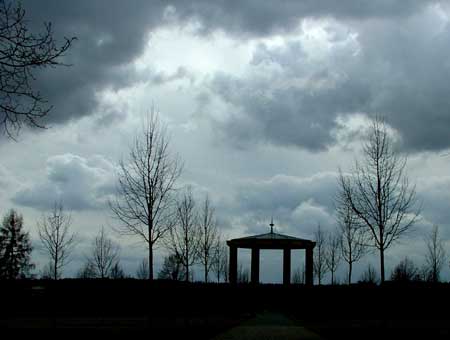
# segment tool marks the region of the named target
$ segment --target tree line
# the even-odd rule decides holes
[[[157,278],[191,281],[193,277],[193,266],[202,266],[205,283],[213,274],[215,281],[227,281],[228,271],[227,248],[218,228],[214,208],[207,194],[199,203],[190,186],[179,186],[178,182],[183,166],[178,156],[171,153],[169,146],[170,139],[165,126],[160,121],[153,109],[147,116],[129,151],[128,157],[119,163],[117,190],[114,199],[110,200],[109,206],[116,220],[115,231],[120,235],[134,236],[144,242],[149,254],[140,264],[136,274],[138,278],[154,280],[154,248],[160,244],[168,251]],[[338,180],[339,188],[335,198],[336,227],[333,232],[325,232],[319,224],[315,233],[314,271],[317,283],[322,284],[324,276],[329,273],[332,285],[336,283],[336,272],[343,261],[347,264],[347,284],[352,282],[353,265],[370,252],[377,251],[380,259],[379,282],[385,282],[384,254],[386,250],[407,234],[419,218],[420,208],[417,203],[415,188],[410,185],[405,173],[406,157],[396,154],[386,125],[382,119],[377,117],[372,124],[363,148],[363,161],[357,161],[349,173],[339,172]],[[77,235],[70,231],[71,216],[65,212],[61,203],[55,203],[53,210],[38,221],[38,235],[49,260],[42,273],[43,277],[59,279],[77,242]],[[22,231],[23,217],[12,209],[4,218],[0,233],[0,277],[9,279],[27,276],[33,266],[30,261],[31,245],[28,233]],[[119,246],[110,239],[102,227],[92,243],[91,250],[77,276],[84,278],[119,278],[125,276],[119,260]],[[419,269],[406,257],[392,270],[391,279],[400,280],[411,279],[437,282],[446,260],[446,255],[443,242],[439,235],[439,229],[436,225],[426,239],[425,265]],[[362,275],[361,281],[375,281],[377,275],[374,267],[369,267]],[[240,267],[239,273],[240,281],[248,281],[248,272]],[[302,282],[304,274],[299,270],[294,275],[294,282]]]
[[[214,208],[207,194],[201,204],[197,203],[190,186],[179,188],[176,184],[182,170],[182,164],[177,155],[173,157],[169,151],[169,139],[165,126],[161,124],[156,113],[152,110],[145,118],[142,131],[137,134],[127,159],[120,162],[119,167],[117,191],[114,199],[110,200],[109,206],[116,219],[117,223],[114,229],[119,235],[129,235],[137,237],[147,246],[148,256],[140,265],[136,274],[138,278],[154,279],[154,247],[161,243],[169,253],[165,259],[158,277],[164,279],[193,280],[193,265],[202,265],[205,283],[213,272],[217,281],[227,280],[227,252],[218,228]],[[53,210],[42,218],[37,224],[39,236],[43,251],[48,255],[49,261],[45,267],[41,276],[47,278],[60,279],[63,269],[70,260],[70,255],[78,242],[76,234],[70,231],[71,215],[65,212],[62,203],[55,203]],[[22,231],[23,217],[13,210],[5,218],[1,231],[0,245],[1,277],[10,278],[17,278],[26,276],[32,266],[30,260],[32,248],[28,233]],[[103,226],[93,241],[91,253],[78,273],[77,277],[88,278],[124,277],[124,273],[119,261],[119,247],[107,235]]]

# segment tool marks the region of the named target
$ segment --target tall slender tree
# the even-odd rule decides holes
[[[316,243],[314,255],[313,268],[318,281],[318,284],[321,285],[323,277],[327,272],[328,270],[326,263],[326,249],[327,237],[326,233],[322,229],[320,224],[318,224],[317,228],[314,234],[314,238]]]
[[[359,220],[350,207],[344,203],[338,201],[337,210],[337,219],[340,235],[340,240],[341,244],[340,247],[343,260],[348,264],[347,283],[350,285],[352,281],[353,264],[361,259],[367,252],[367,235],[359,226]]]
[[[212,264],[212,269],[216,277],[218,284],[220,281],[222,277],[225,283],[228,281],[228,253],[226,245],[221,236],[219,235],[216,246],[214,248],[214,254]]]
[[[219,235],[218,233],[216,221],[214,215],[214,209],[211,205],[210,201],[209,196],[206,196],[202,207],[200,212],[198,221],[199,223],[199,237],[198,254],[199,262],[203,265],[204,273],[204,281],[208,283],[208,276],[213,264],[213,258],[215,251],[215,249],[218,245],[218,239]]]
[[[76,243],[76,234],[70,231],[70,227],[72,222],[71,215],[65,212],[61,202],[55,202],[54,206],[52,211],[46,215],[43,215],[41,221],[38,221],[38,232],[44,251],[49,255],[52,271],[52,276],[55,280],[61,277],[64,266],[69,262],[69,258],[73,250]]]
[[[184,267],[185,281],[189,281],[192,275],[192,267],[198,260],[198,254],[200,230],[198,222],[198,216],[195,207],[195,201],[190,187],[187,187],[185,191],[182,194],[177,203],[176,215],[177,217],[175,226],[170,231],[170,236],[168,242],[168,247],[172,253],[176,255],[177,258]]]
[[[151,113],[145,117],[142,132],[136,137],[133,145],[130,150],[128,159],[120,161],[118,177],[118,184],[115,199],[109,202],[110,208],[120,224],[116,229],[120,234],[136,236],[146,243],[148,250],[149,279],[153,281],[154,275],[153,267],[154,259],[154,247],[174,225],[175,185],[182,171],[182,163],[177,156],[172,156],[169,147],[169,139],[166,128],[159,120],[156,112],[152,109]]]
[[[425,260],[428,271],[428,275],[429,279],[433,282],[439,282],[440,278],[440,274],[444,265],[446,261],[446,254],[444,246],[443,241],[439,235],[439,225],[434,225],[432,230],[426,238],[427,253],[426,254]]]
[[[10,210],[6,215],[0,228],[0,278],[7,279],[14,279],[26,277],[34,266],[31,262],[30,256],[32,249],[31,243],[29,239],[29,234],[23,230],[23,216],[18,214],[15,210]]]
[[[344,201],[358,218],[361,226],[371,237],[371,243],[379,252],[381,282],[385,282],[385,251],[391,246],[411,228],[418,218],[420,209],[416,207],[416,196],[415,187],[410,185],[405,170],[407,159],[395,152],[386,124],[381,118],[377,117],[373,121],[363,149],[364,158],[362,162],[356,162],[351,174],[347,176],[340,172],[339,180],[341,195]]]
[[[110,276],[112,269],[119,259],[119,246],[112,241],[105,233],[104,227],[102,227],[93,242],[92,249],[91,257],[89,259],[95,269],[97,275],[96,276],[103,279]]]
[[[325,254],[325,263],[328,270],[331,274],[331,284],[334,285],[335,283],[335,274],[342,258],[341,255],[341,241],[340,236],[337,232],[328,235],[328,241],[326,245]]]

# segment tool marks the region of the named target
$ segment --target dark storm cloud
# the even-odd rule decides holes
[[[314,151],[325,149],[336,142],[337,117],[363,113],[373,117],[378,114],[386,117],[388,123],[400,132],[404,149],[411,151],[435,151],[450,147],[448,135],[450,124],[450,97],[448,93],[448,80],[450,76],[450,27],[446,21],[440,20],[436,12],[429,10],[414,17],[397,21],[380,19],[349,25],[346,33],[342,31],[342,24],[331,23],[326,29],[333,34],[328,37],[331,47],[326,58],[316,61],[310,59],[299,41],[289,41],[283,46],[269,47],[263,44],[257,47],[247,73],[242,76],[221,73],[216,75],[210,84],[210,90],[229,105],[228,119],[216,122],[216,126],[227,141],[231,140],[235,145],[243,146],[257,142],[265,142],[277,145],[298,146]]]
[[[308,17],[318,17],[329,16],[341,19],[353,19],[357,20],[380,17],[402,17],[410,15],[420,9],[426,4],[435,1],[419,0],[406,0],[402,1],[390,0],[365,1],[343,0],[339,1],[329,0],[308,0],[264,1],[250,0],[246,1],[236,0],[220,0],[214,1],[205,0],[201,1],[184,1],[174,5],[180,18],[196,18],[201,24],[200,32],[206,33],[216,29],[220,29],[240,37],[245,36],[260,36],[269,34],[286,32],[297,26],[300,19]]]
[[[150,32],[164,23],[164,10],[167,4],[163,1],[91,1],[87,0],[66,2],[49,0],[44,2],[30,1],[23,2],[34,31],[38,31],[42,28],[41,23],[51,21],[57,38],[77,36],[77,40],[66,54],[64,62],[73,65],[69,67],[60,67],[44,71],[38,74],[36,86],[54,107],[48,118],[50,122],[63,122],[71,118],[90,114],[95,111],[99,102],[98,92],[106,88],[117,90],[139,81],[149,81],[157,85],[172,80],[171,75],[162,74],[150,69],[137,73],[130,63],[142,53],[148,41]],[[174,76],[183,77],[183,69]]]
[[[97,96],[98,92],[106,88],[120,89],[142,79],[153,80],[158,84],[166,78],[158,78],[158,74],[138,75],[129,64],[142,53],[153,30],[168,23],[185,23],[193,20],[199,22],[199,32],[207,33],[218,28],[239,38],[264,35],[279,31],[288,31],[297,25],[301,18],[324,16],[360,19],[371,17],[394,16],[407,16],[421,8],[425,2],[409,0],[400,2],[392,0],[371,1],[364,4],[350,0],[337,2],[329,0],[315,1],[226,1],[166,1],[162,0],[146,1],[97,0],[63,1],[54,0],[40,1],[24,0],[23,5],[27,12],[27,18],[33,30],[38,31],[42,29],[42,22],[52,22],[57,38],[77,36],[78,40],[68,52],[64,61],[73,64],[72,67],[47,70],[38,74],[36,86],[54,108],[52,112],[47,118],[50,122],[64,122],[71,118],[75,118],[90,114],[96,110],[99,100]]]

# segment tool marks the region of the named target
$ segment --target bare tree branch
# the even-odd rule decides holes
[[[316,243],[314,255],[314,260],[313,264],[314,272],[318,280],[318,284],[321,285],[322,280],[323,276],[327,273],[328,269],[326,263],[326,247],[327,237],[325,232],[324,232],[321,227],[319,223],[314,234],[314,239]]]
[[[34,70],[65,64],[58,61],[70,47],[75,38],[66,38],[62,46],[57,46],[50,23],[45,23],[43,33],[34,34],[29,31],[25,17],[25,12],[20,3],[14,4],[7,0],[0,0],[0,123],[8,136],[12,138],[17,134],[24,123],[33,127],[44,127],[38,120],[47,115],[51,108],[41,94],[31,86],[34,79]]]
[[[446,254],[443,242],[439,235],[439,226],[435,225],[429,235],[427,235],[426,240],[427,252],[425,258],[427,268],[429,275],[428,275],[432,282],[439,282],[440,278],[440,274],[443,266],[446,261]]]
[[[94,240],[93,245],[91,257],[89,260],[92,263],[98,277],[103,278],[109,277],[112,269],[119,259],[119,246],[112,241],[112,240],[108,238],[105,232],[104,227],[102,227],[99,233]]]
[[[373,246],[379,250],[381,282],[385,282],[384,252],[411,228],[418,219],[420,208],[416,208],[416,196],[415,187],[410,185],[405,172],[407,159],[398,155],[394,150],[384,121],[378,117],[373,122],[369,135],[363,149],[364,158],[362,163],[356,162],[351,175],[345,176],[341,173],[339,182],[340,186],[342,202],[350,208],[360,221],[360,226],[369,234]]]
[[[175,204],[174,194],[175,190],[175,184],[182,171],[182,163],[177,156],[170,156],[169,143],[166,128],[160,122],[153,108],[151,113],[145,117],[142,131],[135,139],[126,161],[122,160],[119,165],[118,182],[115,199],[109,202],[110,209],[120,225],[116,230],[122,235],[130,235],[138,237],[147,244],[148,249],[149,279],[153,280],[153,254],[154,246],[173,226],[175,218],[173,208]]]
[[[41,221],[38,221],[38,233],[45,250],[48,254],[50,258],[52,270],[52,275],[55,280],[61,277],[63,268],[69,261],[69,257],[76,243],[76,235],[70,232],[71,220],[71,216],[65,212],[62,203],[55,202],[52,212],[46,215],[43,215]]]
[[[189,281],[192,275],[190,268],[198,261],[199,247],[200,227],[199,229],[198,218],[195,208],[195,203],[191,188],[187,187],[177,203],[176,213],[177,219],[176,225],[169,232],[169,237],[167,245],[171,252],[176,255],[177,258],[184,267],[185,281]]]
[[[215,251],[215,249],[218,245],[218,239],[219,235],[218,233],[216,221],[214,217],[214,208],[212,207],[208,196],[206,196],[205,200],[200,212],[199,219],[200,229],[198,253],[199,262],[203,265],[204,269],[204,281],[208,283],[208,275],[212,267],[213,263],[213,258]]]

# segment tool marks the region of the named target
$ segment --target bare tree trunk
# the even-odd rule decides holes
[[[53,276],[54,280],[57,280],[58,278],[58,274],[57,265],[59,261],[58,255],[58,251],[56,249],[55,253],[54,264],[54,272],[53,270],[54,275]]]
[[[379,251],[380,253],[380,273],[381,283],[384,283],[385,281],[385,271],[384,254],[384,249],[382,248],[381,247]]]
[[[149,280],[153,280],[154,279],[153,264],[153,246],[150,241],[148,246],[149,256]]]
[[[352,262],[349,263],[348,278],[348,285],[352,284],[351,283],[352,273]]]

